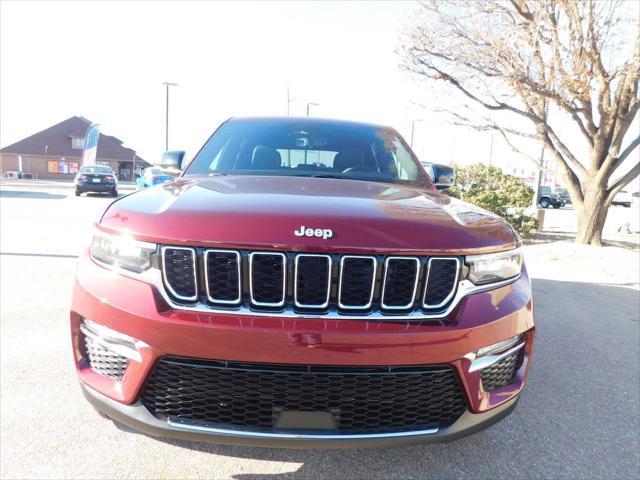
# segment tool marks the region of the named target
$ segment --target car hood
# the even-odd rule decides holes
[[[432,190],[374,182],[324,178],[221,175],[181,177],[172,182],[134,193],[115,201],[103,215],[100,224],[104,230],[126,231],[143,240],[162,243],[244,248],[295,249],[303,251],[330,251],[334,249],[347,252],[367,251],[446,252],[485,252],[514,248],[520,241],[511,228],[502,218],[491,213]],[[333,233],[331,238],[297,236],[293,233],[301,228],[330,229]]]

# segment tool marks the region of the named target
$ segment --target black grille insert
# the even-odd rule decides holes
[[[388,309],[406,309],[413,306],[419,271],[419,259],[415,258],[395,258],[391,257],[386,259],[385,277],[382,298],[382,307]]]
[[[276,253],[254,253],[250,254],[249,260],[250,264],[250,279],[251,301],[254,305],[270,307],[278,307],[284,305],[285,297],[285,282],[286,258],[284,254]]]
[[[100,374],[111,378],[117,381],[121,380],[129,363],[129,359],[116,353],[104,347],[96,342],[88,336],[83,334],[83,345],[84,349],[83,354],[89,365],[92,370]]]
[[[280,414],[285,411],[329,413],[333,418],[338,432],[345,433],[416,430],[426,427],[451,425],[465,411],[466,405],[460,384],[453,369],[447,366],[391,367],[321,367],[302,365],[245,364],[165,357],[157,362],[141,394],[141,401],[152,414],[159,418],[208,424],[214,426],[244,427],[255,430],[275,431]]]
[[[375,257],[360,256],[344,256],[341,260],[341,269],[339,301],[339,307],[346,309],[366,309],[371,306],[374,287],[376,268],[376,261]]]
[[[428,262],[427,278],[424,299],[424,308],[440,308],[448,302],[455,292],[459,269],[459,261],[455,258],[431,258]]]
[[[512,383],[516,372],[521,363],[522,357],[522,348],[519,351],[515,352],[496,363],[490,366],[485,368],[480,371],[482,384],[485,391],[491,391],[502,387]]]
[[[294,296],[297,307],[306,308],[326,308],[329,303],[331,281],[331,257],[327,255],[317,255],[301,254],[296,256],[295,271],[295,289]]]
[[[241,300],[240,267],[240,256],[239,252],[231,251],[207,250],[205,253],[206,279],[208,298],[212,303],[231,304],[238,304]]]
[[[179,299],[192,301],[197,299],[198,295],[197,288],[195,264],[195,252],[192,248],[172,247],[163,247],[163,264],[165,284],[172,295]]]

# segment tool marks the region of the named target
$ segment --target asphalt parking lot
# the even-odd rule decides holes
[[[533,282],[536,305],[537,345],[529,381],[516,411],[502,422],[471,437],[451,443],[415,447],[361,450],[280,450],[206,444],[157,439],[124,431],[98,416],[80,394],[72,361],[68,329],[68,310],[77,252],[88,242],[92,220],[112,199],[96,196],[76,198],[71,190],[14,188],[0,189],[0,283],[1,287],[0,384],[0,477],[5,478],[270,478],[556,478],[638,478],[640,471],[640,301],[639,291],[640,253],[613,247],[598,249],[562,243],[537,244],[526,248],[525,255]]]

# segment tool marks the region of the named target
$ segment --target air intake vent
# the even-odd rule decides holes
[[[285,301],[286,273],[286,255],[279,253],[254,252],[249,255],[250,289],[251,303],[256,306],[271,307],[280,307],[284,305]]]
[[[290,411],[321,412],[333,418],[335,429],[326,433],[367,433],[415,430],[431,426],[446,427],[456,421],[467,409],[462,388],[453,369],[447,366],[418,366],[360,367],[346,366],[324,367],[304,365],[278,365],[237,363],[165,357],[159,359],[141,393],[140,401],[155,417],[180,422],[187,422],[229,428],[236,427],[268,432],[278,431],[278,421],[282,413]]]
[[[129,359],[110,350],[101,345],[92,338],[87,335],[82,335],[84,338],[84,355],[91,369],[97,373],[108,377],[119,382],[124,375],[129,363]]]
[[[219,308],[221,312],[236,309],[247,314],[254,312],[264,316],[276,310],[290,316],[310,314],[317,315],[358,316],[365,315],[421,318],[422,315],[436,317],[450,310],[460,278],[462,262],[460,257],[390,256],[260,251],[171,246],[161,246],[161,267],[166,296],[174,308],[193,308],[204,311]]]
[[[196,274],[196,254],[194,249],[181,247],[163,247],[162,252],[163,274],[165,285],[174,297],[181,300],[192,301],[196,300],[198,296]]]
[[[376,258],[367,256],[343,256],[341,260],[341,267],[339,291],[339,307],[343,309],[367,309],[371,307],[372,303],[375,283],[376,263]]]
[[[429,258],[426,283],[423,306],[424,308],[435,309],[442,307],[448,303],[455,293],[460,268],[460,264],[458,258]]]
[[[294,294],[295,306],[301,308],[312,308],[323,309],[327,307],[329,303],[331,284],[331,268],[332,264],[331,257],[327,255],[300,254],[296,256],[295,263],[295,286]]]
[[[207,297],[210,302],[225,305],[236,305],[240,303],[241,299],[240,253],[236,251],[220,250],[206,250],[204,255],[206,270],[206,275]]]
[[[516,372],[522,361],[522,350],[520,350],[515,352],[496,363],[490,366],[485,368],[480,371],[482,384],[485,391],[491,391],[512,383]]]
[[[410,257],[388,257],[385,262],[385,274],[383,286],[382,301],[382,308],[390,310],[401,310],[411,308],[414,302],[418,282],[420,262],[418,258]]]

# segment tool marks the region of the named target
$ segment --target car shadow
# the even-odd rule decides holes
[[[514,412],[501,422],[471,436],[448,443],[417,446],[348,450],[312,450],[276,449],[223,445],[159,438],[155,440],[184,449],[235,458],[301,464],[296,471],[283,474],[238,473],[232,478],[246,480],[283,477],[295,479],[326,478],[439,478],[475,477],[480,478],[601,478],[614,471],[621,478],[634,477],[640,462],[637,433],[640,428],[638,416],[640,365],[640,293],[635,285],[615,285],[533,279],[532,284],[536,310],[536,347],[527,385]]]
[[[13,198],[19,198],[40,199],[47,200],[58,199],[62,199],[67,198],[67,195],[61,194],[54,194],[42,191],[28,191],[20,190],[20,191],[0,189],[0,197]]]

